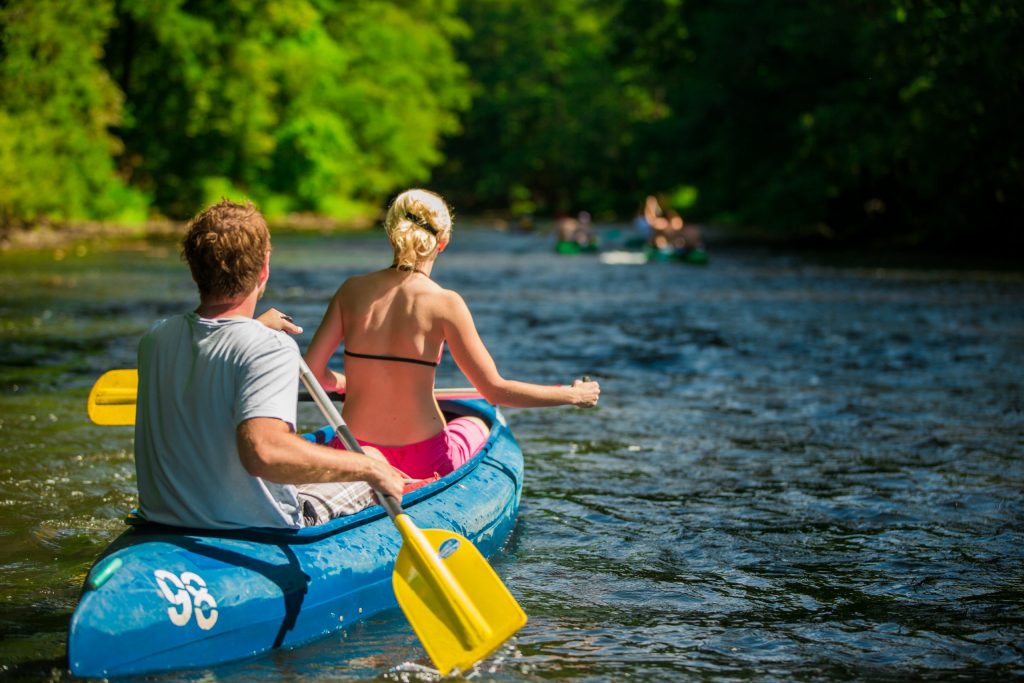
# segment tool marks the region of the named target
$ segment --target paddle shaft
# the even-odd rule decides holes
[[[439,400],[484,399],[481,393],[472,387],[456,387],[452,388],[440,388],[434,390],[435,397]],[[301,402],[317,402],[315,397],[310,391],[304,391],[298,393],[298,400]],[[347,394],[338,392],[330,392],[326,394],[331,401],[344,401]]]
[[[121,406],[135,406],[137,398],[138,371],[134,369],[115,369],[104,373],[96,382],[90,391],[89,408],[111,408]],[[480,399],[484,398],[474,387],[436,388],[433,395],[439,400],[451,400]],[[313,395],[307,391],[298,392],[298,400],[302,402],[315,401]],[[345,393],[330,392],[331,400],[345,401]],[[133,413],[131,422],[135,422]]]
[[[99,405],[120,405],[135,404],[137,397],[137,391],[129,388],[119,388],[115,389],[104,389],[97,397],[95,402]],[[447,399],[479,399],[483,398],[481,394],[471,387],[464,388],[448,388],[435,390],[435,397],[440,400]],[[298,397],[299,402],[317,402],[316,396],[309,392],[299,392]],[[346,394],[337,392],[330,392],[327,396],[329,400],[344,401]]]
[[[358,453],[365,454],[361,446],[358,442],[330,399],[313,374],[305,360],[300,355],[300,379],[307,389],[311,397],[336,433],[342,441],[347,449]],[[400,503],[394,497],[382,494],[379,490],[374,489],[381,504],[393,520],[403,512]]]
[[[463,643],[471,647],[491,637],[492,633],[485,618],[480,614],[459,583],[439,557],[427,538],[408,515],[404,513],[399,500],[374,488],[378,499],[398,529],[404,541],[410,545],[422,577],[436,594],[443,596],[449,609],[460,625]],[[301,354],[299,358],[300,377],[324,416],[349,450],[366,455],[364,451],[313,374]]]

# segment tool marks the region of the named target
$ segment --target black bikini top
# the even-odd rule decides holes
[[[402,362],[422,365],[435,368],[439,366],[440,362],[440,358],[435,362],[418,359],[386,355],[381,355],[365,354],[352,352],[346,349],[343,355],[358,358],[398,362]]]
[[[434,362],[418,359],[386,355],[365,354],[352,352],[347,349],[344,350],[344,355],[357,358],[386,361],[411,363],[435,368],[439,366],[443,349],[443,344],[438,360]],[[389,268],[409,272],[415,272],[430,278],[425,272],[416,268],[403,268],[394,263]],[[405,216],[413,222],[418,222],[410,213]],[[432,232],[437,233],[431,229]]]

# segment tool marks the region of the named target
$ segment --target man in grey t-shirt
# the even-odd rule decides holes
[[[295,434],[299,352],[294,340],[279,331],[302,332],[289,320],[273,309],[254,320],[255,307],[269,278],[270,238],[264,219],[254,207],[224,201],[207,209],[191,221],[182,249],[200,293],[200,304],[196,311],[157,322],[140,342],[138,405],[135,440],[135,456],[141,513],[149,520],[173,525],[200,528],[277,527],[294,528],[354,512],[374,502],[370,486],[401,500],[404,477],[383,460],[309,443]]]

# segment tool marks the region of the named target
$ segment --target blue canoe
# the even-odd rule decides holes
[[[260,529],[215,532],[177,529],[153,524],[137,524],[115,539],[90,570],[70,625],[68,652],[70,670],[77,676],[106,677],[214,665],[308,642],[397,605],[390,578],[402,539],[381,506],[375,506],[317,527],[289,531]],[[501,549],[515,525],[523,481],[523,454],[499,411],[482,400],[441,401],[446,413],[479,416],[491,424],[490,438],[482,451],[457,471],[405,496],[402,505],[419,527],[449,529],[469,538],[487,558]],[[329,427],[306,437],[321,441],[333,436]]]

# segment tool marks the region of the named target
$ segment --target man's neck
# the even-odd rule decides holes
[[[254,293],[241,299],[219,300],[202,300],[200,304],[195,310],[196,314],[206,319],[235,318],[239,317],[250,318],[254,317],[256,302],[258,297],[255,291]]]

